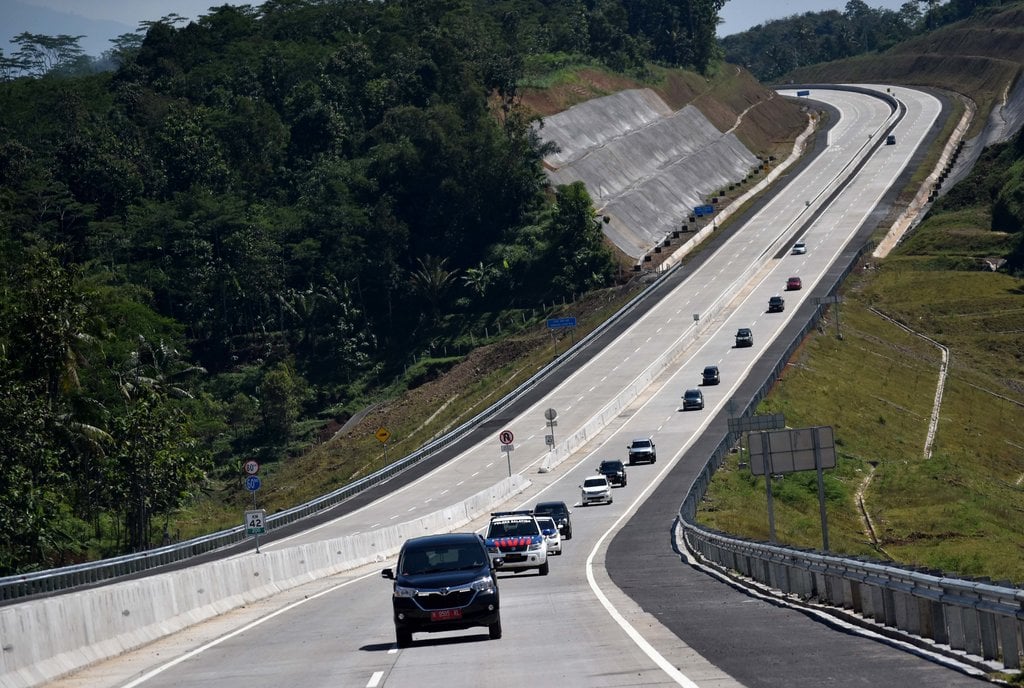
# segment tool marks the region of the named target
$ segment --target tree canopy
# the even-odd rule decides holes
[[[719,56],[713,34],[722,0],[669,0],[654,7],[630,2],[423,0],[357,4],[336,0],[270,0],[258,7],[221,5],[191,24],[172,14],[118,39],[105,59],[117,69],[99,73],[71,36],[18,35],[16,54],[0,58],[0,417],[7,447],[0,457],[0,510],[17,516],[0,525],[0,575],[157,545],[170,514],[206,487],[210,475],[231,475],[241,455],[278,459],[309,416],[391,382],[411,351],[456,338],[467,315],[537,306],[610,284],[616,270],[583,185],[549,189],[541,163],[546,152],[535,117],[521,107],[518,89],[532,56],[561,53],[642,75],[651,62],[707,70]]]

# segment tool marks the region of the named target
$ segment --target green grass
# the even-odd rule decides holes
[[[843,340],[835,338],[834,312],[821,331],[811,334],[792,359],[784,376],[759,408],[759,413],[784,412],[789,427],[833,426],[839,451],[837,468],[826,475],[831,550],[927,566],[953,573],[1024,582],[1024,427],[1024,365],[1021,343],[1024,332],[1024,297],[1021,280],[999,273],[947,269],[951,258],[1002,245],[1000,239],[945,217],[930,221],[890,259],[852,278],[845,287],[841,315]],[[757,539],[768,539],[765,481],[738,467],[742,456],[732,456],[715,478],[698,519],[713,528]],[[784,544],[818,548],[822,546],[815,474],[788,475],[774,485],[777,538]],[[938,377],[940,349],[873,313],[872,306],[950,348],[949,374],[932,458],[924,458],[924,444]],[[875,467],[863,499],[879,540],[873,544],[860,516],[855,494]],[[963,236],[973,236],[965,249]]]

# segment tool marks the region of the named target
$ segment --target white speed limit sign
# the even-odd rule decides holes
[[[245,519],[246,535],[258,535],[265,534],[266,530],[266,511],[261,509],[259,510],[251,510],[245,512]]]

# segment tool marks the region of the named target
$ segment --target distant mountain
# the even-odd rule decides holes
[[[91,19],[80,15],[58,11],[12,0],[3,0],[0,5],[0,46],[9,56],[17,47],[9,42],[17,35],[26,31],[35,34],[85,36],[78,42],[86,54],[97,57],[112,47],[110,40],[122,34],[132,32],[138,27],[130,26],[113,21]]]

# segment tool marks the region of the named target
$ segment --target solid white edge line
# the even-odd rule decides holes
[[[643,637],[615,607],[600,588],[594,576],[594,558],[609,535],[617,531],[620,525],[634,514],[637,508],[662,481],[666,473],[670,471],[693,442],[692,438],[681,449],[677,455],[667,462],[659,473],[599,538],[587,557],[585,565],[587,581],[596,597],[611,617],[626,633],[641,651],[645,653],[666,675],[678,685],[688,688],[699,688],[698,684],[691,680],[669,661]],[[708,417],[693,437],[697,437],[711,421]]]
[[[349,580],[327,589],[311,595],[279,609],[184,654],[150,671],[122,686],[121,688],[134,688],[169,669],[222,643],[264,623],[301,605],[354,583],[373,577],[380,576],[379,572],[374,572]]]

